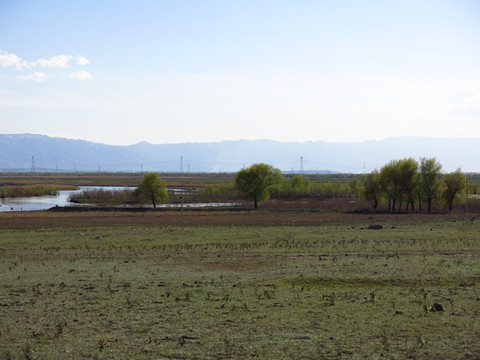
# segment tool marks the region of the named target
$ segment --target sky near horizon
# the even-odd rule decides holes
[[[349,142],[382,139],[395,136],[480,137],[480,0],[430,0],[380,1],[374,0],[300,1],[264,0],[222,1],[218,0],[128,1],[0,0],[0,134],[33,133],[119,145],[126,145],[146,141],[152,143],[206,142],[243,139],[268,139],[282,141],[332,141]]]

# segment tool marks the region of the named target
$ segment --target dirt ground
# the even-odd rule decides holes
[[[360,227],[375,224],[419,223],[452,220],[465,221],[465,215],[460,213],[436,214],[420,214],[416,213],[408,214],[362,213],[332,212],[269,210],[250,211],[246,210],[197,210],[189,209],[184,211],[178,210],[144,210],[139,211],[129,210],[116,210],[96,209],[98,210],[64,211],[6,212],[0,213],[0,228],[35,228],[73,226],[108,226],[131,225],[247,225],[274,226],[310,226],[328,224],[335,224]],[[477,218],[476,214],[469,216],[471,220]]]

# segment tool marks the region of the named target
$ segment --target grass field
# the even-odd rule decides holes
[[[0,214],[0,358],[6,359],[478,359],[480,352],[480,219],[467,224],[455,215],[358,215],[329,213],[259,212],[192,212],[180,216],[179,212],[121,213],[117,212],[55,213],[48,212]],[[383,224],[383,230],[366,230],[369,224]]]

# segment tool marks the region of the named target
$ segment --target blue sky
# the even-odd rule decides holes
[[[36,133],[112,144],[202,142],[243,139],[269,139],[283,141],[359,141],[407,135],[437,137],[480,137],[480,2],[475,0],[397,1],[249,1],[26,1],[1,0],[0,5],[0,133]]]

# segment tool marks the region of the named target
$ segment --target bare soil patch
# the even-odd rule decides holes
[[[279,226],[342,224],[352,227],[368,226],[374,224],[386,225],[391,224],[406,223],[410,224],[451,220],[463,220],[465,215],[456,213],[442,214],[404,214],[362,213],[300,211],[276,210],[260,210],[256,211],[242,210],[231,211],[227,210],[190,210],[181,212],[180,210],[167,211],[163,210],[103,210],[67,211],[6,212],[0,214],[0,228],[36,228],[66,226],[105,226],[128,225],[244,225]]]

